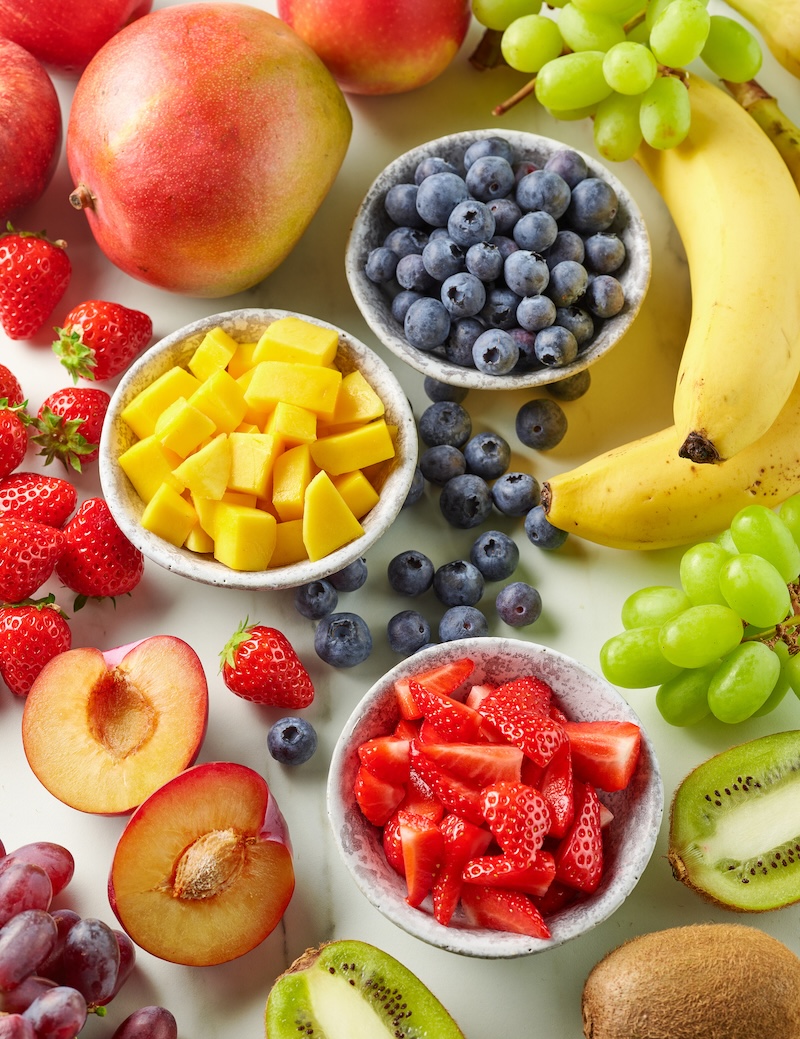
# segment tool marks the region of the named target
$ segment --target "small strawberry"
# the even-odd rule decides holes
[[[530,897],[521,892],[477,884],[465,884],[462,893],[462,904],[467,921],[474,926],[527,935],[535,938],[548,939],[552,935],[540,912]]]
[[[550,827],[550,810],[538,790],[523,783],[505,781],[487,785],[481,792],[482,812],[488,826],[500,846],[510,860],[523,867],[531,864],[541,849]]]
[[[17,378],[7,366],[0,364],[0,398],[6,398],[11,406],[23,403],[25,398],[20,384]]]
[[[24,402],[16,405],[10,404],[8,398],[0,398],[0,477],[4,477],[10,474],[22,463],[28,448],[27,414]]]
[[[56,567],[56,574],[63,584],[77,594],[74,604],[74,609],[80,609],[88,598],[111,598],[130,593],[138,584],[143,574],[144,560],[141,551],[132,544],[116,523],[104,499],[91,496],[83,501],[74,516],[64,527],[65,547]]]
[[[0,236],[0,321],[7,336],[15,340],[31,338],[42,328],[63,296],[71,277],[71,264],[66,252],[66,242],[49,240],[44,233],[17,231],[8,223],[8,230]]]
[[[468,658],[461,658],[414,675],[412,680],[433,694],[448,696],[455,692],[462,683],[474,670],[474,661]],[[412,719],[420,717],[421,713],[410,692],[411,677],[396,680],[394,687],[402,717]]]
[[[315,690],[310,676],[286,636],[276,628],[260,625],[250,625],[247,617],[224,647],[220,656],[222,660],[221,670],[224,683],[233,692],[245,699],[264,705],[295,710],[309,706],[313,701]]]
[[[29,520],[60,528],[64,525],[75,509],[77,502],[77,492],[73,485],[59,477],[33,472],[22,471],[11,473],[0,480],[0,516],[11,516],[21,519]]]
[[[45,458],[45,464],[49,464],[57,457],[67,468],[71,467],[80,473],[83,464],[95,461],[99,453],[99,445],[103,422],[110,400],[110,394],[100,388],[75,388],[67,387],[54,392],[41,405],[37,418],[31,423],[37,431],[30,440],[41,448],[39,454]]]
[[[444,839],[437,822],[429,817],[401,810],[398,814],[400,842],[403,855],[404,872],[407,888],[406,902],[413,907],[419,906],[431,890],[435,876],[442,862],[444,851]]]
[[[31,597],[52,574],[65,548],[66,540],[63,532],[47,525],[9,517],[0,517],[0,600],[9,604],[18,603]]]
[[[632,778],[639,758],[641,742],[641,730],[635,723],[619,720],[598,720],[579,722],[566,722],[563,726],[567,734],[575,772],[578,778],[606,791],[624,790]]]
[[[150,317],[141,311],[130,309],[118,303],[98,300],[88,300],[73,308],[66,317],[62,327],[55,328],[58,338],[53,344],[54,352],[76,383],[79,377],[100,381],[111,378],[123,371],[147,345],[152,337],[153,327]]]
[[[47,662],[57,655],[71,649],[71,632],[66,616],[55,603],[53,594],[39,600],[33,600],[13,605],[0,606],[0,675],[12,693],[18,696],[26,696],[39,673]]]

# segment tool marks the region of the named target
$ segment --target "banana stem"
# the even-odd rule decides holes
[[[734,83],[723,80],[725,86],[734,98],[752,117],[772,141],[785,163],[796,185],[800,190],[800,129],[782,112],[775,97],[768,92],[755,80],[742,83]]]

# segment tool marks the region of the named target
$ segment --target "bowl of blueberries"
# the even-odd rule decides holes
[[[349,287],[364,318],[379,340],[412,368],[449,385],[481,389],[517,389],[553,384],[584,371],[616,344],[632,324],[647,291],[651,270],[650,240],[641,212],[626,186],[599,161],[556,140],[526,132],[489,129],[455,133],[425,143],[399,156],[377,176],[359,207],[348,240],[345,263]]]

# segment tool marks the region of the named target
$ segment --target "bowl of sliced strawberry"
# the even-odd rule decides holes
[[[635,712],[609,683],[579,662],[544,646],[509,638],[481,637],[453,641],[424,649],[395,666],[370,689],[353,712],[333,751],[328,782],[328,815],[339,850],[359,889],[382,913],[407,932],[448,951],[480,958],[511,958],[544,951],[581,934],[608,918],[631,893],[652,856],[663,813],[663,784],[653,747]]]

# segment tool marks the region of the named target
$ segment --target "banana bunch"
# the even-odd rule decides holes
[[[789,72],[800,77],[800,4],[795,0],[727,0],[729,6],[751,22],[759,31],[773,55]]]
[[[637,159],[663,197],[681,235],[689,263],[693,313],[675,387],[674,426],[600,455],[578,468],[552,477],[543,487],[543,500],[549,521],[565,531],[610,547],[637,549],[670,547],[707,537],[724,528],[739,508],[756,500],[774,506],[800,489],[800,282],[794,260],[800,236],[800,194],[782,158],[765,133],[726,92],[697,76],[689,81],[693,123],[686,142],[669,150],[643,149]]]

